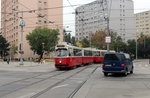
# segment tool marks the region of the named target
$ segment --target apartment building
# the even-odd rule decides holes
[[[135,31],[135,24],[133,0],[112,0],[112,3],[111,0],[97,0],[95,1],[88,4],[83,5],[77,8],[76,7],[76,12],[77,12],[75,17],[76,19],[76,26],[75,30],[76,34],[75,33],[76,40],[81,40],[84,38],[90,39],[89,35],[91,34],[89,33],[94,33],[99,30],[106,30],[107,28],[107,23],[106,18],[109,17],[109,27],[111,31],[116,32],[117,32],[119,36],[121,36],[124,41],[126,41],[130,39],[134,39]]]
[[[59,29],[60,33],[59,38],[60,36],[60,41],[63,41],[63,19],[63,9],[61,8],[55,8],[63,6],[63,0],[2,0],[1,5],[2,14],[1,15],[1,20],[2,34],[7,40],[11,45],[15,45],[18,46],[18,51],[19,49],[21,33],[21,28],[19,25],[20,17],[22,17],[25,22],[26,25],[24,26],[23,33],[23,44],[24,58],[33,57],[35,56],[33,52],[33,51],[30,50],[30,47],[27,40],[26,39],[26,35],[30,33],[34,29],[37,27],[47,27],[51,29]],[[15,55],[15,58],[19,58],[19,53]]]
[[[150,11],[144,11],[146,12],[137,13],[135,14],[136,22],[136,32],[137,36],[140,36],[142,34],[146,35],[150,35]]]

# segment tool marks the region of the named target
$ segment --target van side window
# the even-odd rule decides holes
[[[127,60],[126,59],[125,57],[122,53],[121,55],[121,61]]]

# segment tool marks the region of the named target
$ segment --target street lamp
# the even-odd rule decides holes
[[[20,43],[20,52],[19,50],[20,56],[20,65],[23,65],[23,53],[24,55],[23,46],[23,28],[25,25],[25,20],[24,22],[23,17],[21,17],[19,23],[20,28],[21,26],[21,30]]]
[[[138,36],[136,32],[136,59],[138,59]]]

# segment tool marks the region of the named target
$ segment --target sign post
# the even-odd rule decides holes
[[[107,45],[107,52],[111,51],[110,50],[109,47],[109,45],[111,42],[111,36],[106,36],[105,38],[105,42]]]

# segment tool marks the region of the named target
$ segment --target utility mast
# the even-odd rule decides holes
[[[111,43],[111,37],[110,37],[110,29],[109,29],[109,18],[110,18],[110,13],[111,13],[111,4],[112,4],[112,0],[99,0],[100,6],[102,7],[103,17],[104,17],[104,20],[106,23],[107,24],[106,31],[107,31],[107,36],[106,36],[105,41],[107,43],[107,52],[109,52],[109,45]],[[109,5],[110,4],[110,6]],[[110,8],[109,8],[110,7]]]

